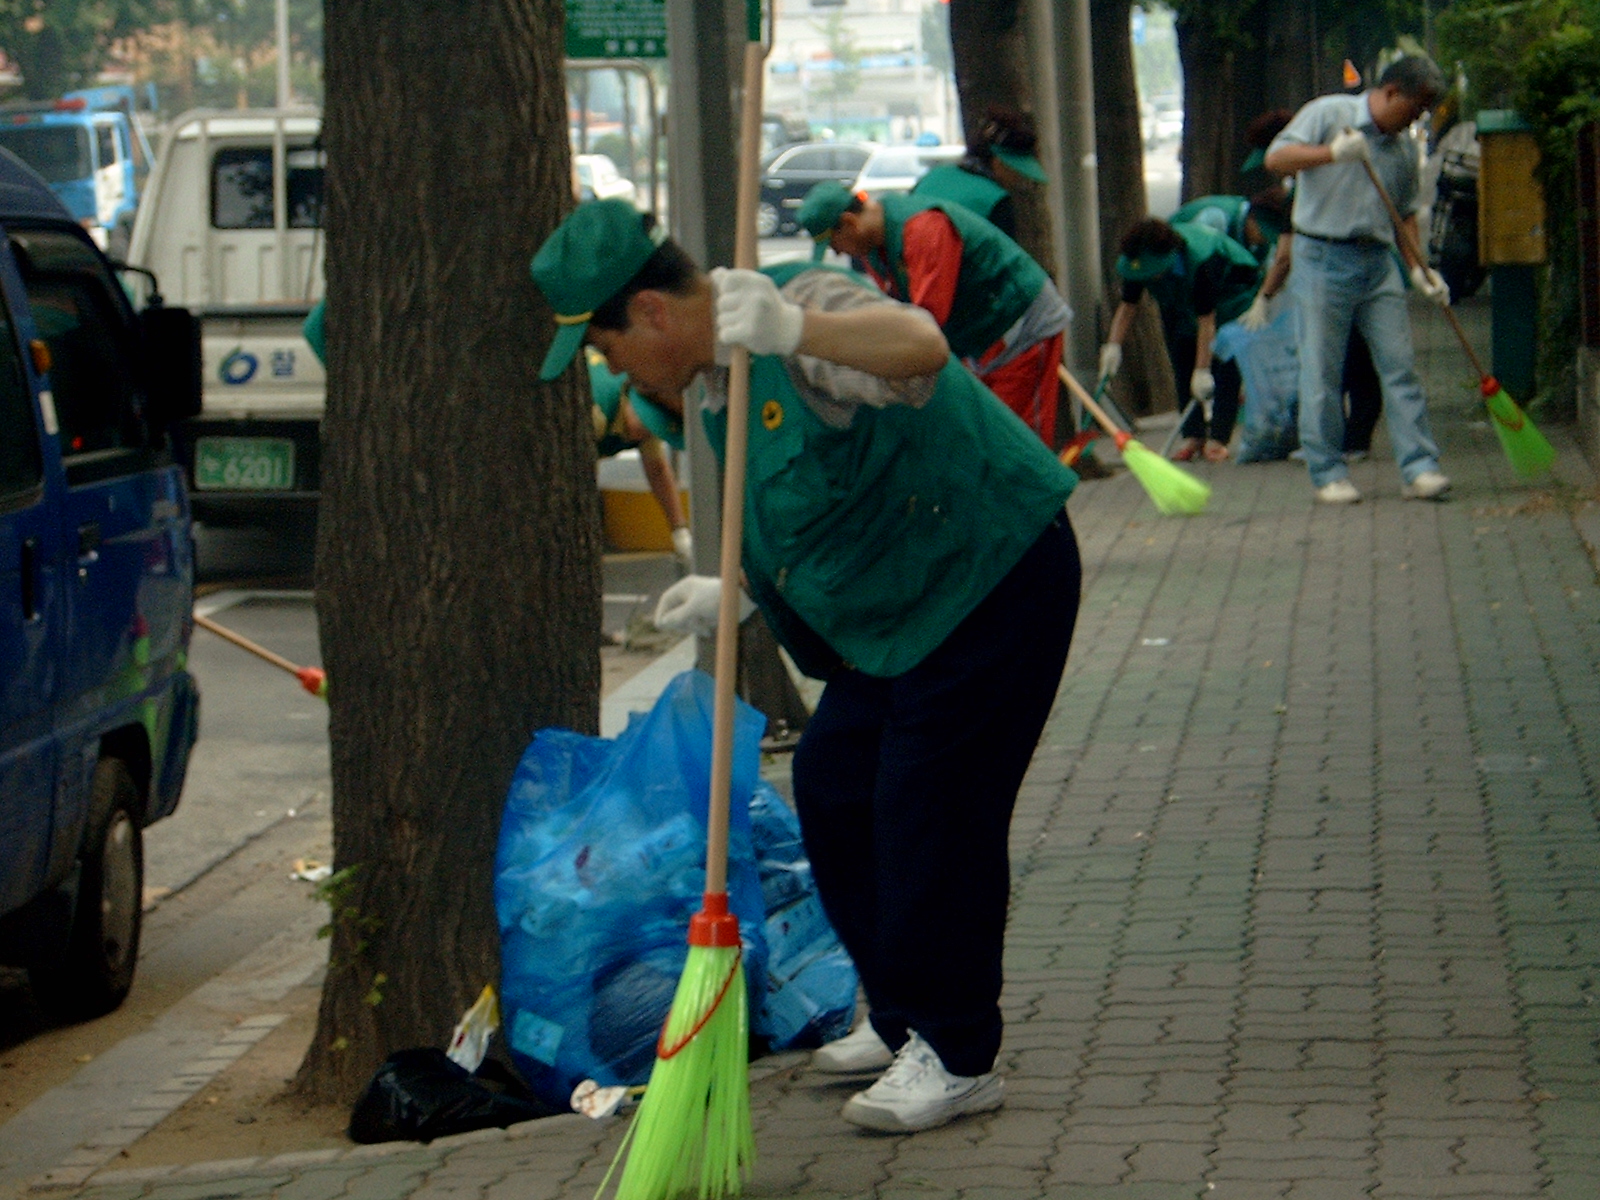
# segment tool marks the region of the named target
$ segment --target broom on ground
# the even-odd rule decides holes
[[[1084,407],[1114,440],[1127,466],[1160,512],[1166,515],[1199,513],[1204,510],[1211,491],[1209,485],[1151,450],[1118,426],[1063,365],[1059,370],[1060,377]]]
[[[755,1158],[749,1091],[747,994],[738,921],[728,910],[727,857],[732,765],[743,508],[748,424],[750,357],[747,349],[735,348],[730,365],[720,557],[721,593],[717,635],[706,879],[702,910],[690,921],[688,958],[658,1043],[657,1059],[636,1115],[612,1165],[627,1155],[616,1193],[617,1200],[665,1200],[691,1191],[708,1200],[739,1194]],[[745,51],[735,255],[735,266],[752,270],[757,264],[754,216],[758,199],[758,157],[764,52],[755,27]]]
[[[1479,378],[1481,391],[1490,415],[1491,423],[1508,461],[1516,473],[1525,477],[1536,476],[1550,469],[1555,453],[1548,441],[1484,366],[1473,348],[1452,308],[1446,305],[1443,310],[1450,325]],[[1362,159],[1365,169],[1384,204],[1398,237],[1410,250],[1418,262],[1426,262],[1384,185],[1369,160]]]
[[[235,632],[198,613],[193,613],[193,619],[197,625],[296,677],[305,691],[326,701],[328,689],[326,673],[319,667],[299,666]]]

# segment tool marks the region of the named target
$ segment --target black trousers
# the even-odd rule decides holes
[[[1081,569],[1075,536],[1063,511],[994,590],[926,660],[899,677],[880,678],[845,669],[831,678],[794,754],[793,785],[803,836],[823,906],[860,972],[878,1034],[895,1050],[916,1030],[956,1075],[977,1075],[992,1070],[1001,1042],[1002,953],[1010,882],[1007,836],[1016,796],[1059,686],[1079,602]]]
[[[1341,382],[1348,399],[1343,452],[1369,451],[1374,430],[1381,412],[1382,402],[1381,383],[1368,346],[1359,329],[1352,328]]]
[[[1201,405],[1196,405],[1184,422],[1181,431],[1184,436],[1203,440],[1208,437],[1225,445],[1229,443],[1238,416],[1242,376],[1236,361],[1212,360],[1211,367],[1215,386],[1209,430]],[[1197,355],[1197,336],[1190,334],[1169,338],[1167,342],[1168,353],[1174,372],[1180,413],[1188,405],[1190,397],[1189,386]]]

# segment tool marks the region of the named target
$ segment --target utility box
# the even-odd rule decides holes
[[[1479,262],[1486,267],[1542,264],[1547,260],[1545,199],[1535,173],[1540,157],[1534,134],[1528,123],[1512,110],[1485,110],[1478,113],[1477,132],[1481,153],[1478,183],[1479,209],[1478,218]]]

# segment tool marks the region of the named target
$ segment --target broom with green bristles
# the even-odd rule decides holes
[[[1491,423],[1508,461],[1517,474],[1527,477],[1539,475],[1550,469],[1554,459],[1554,449],[1513,399],[1503,391],[1499,382],[1486,370],[1466,335],[1453,309],[1447,305],[1443,309],[1449,323],[1479,378],[1480,390],[1490,414]],[[1419,264],[1427,262],[1383,183],[1368,159],[1362,159],[1367,173],[1383,202],[1399,239],[1409,248]]]
[[[1059,369],[1060,377],[1084,407],[1114,440],[1127,466],[1160,512],[1165,515],[1194,515],[1204,510],[1211,491],[1210,485],[1190,474],[1147,447],[1120,428],[1063,365]]]
[[[729,375],[720,557],[721,592],[717,633],[706,878],[702,909],[690,920],[688,957],[658,1043],[656,1061],[636,1115],[596,1196],[603,1193],[618,1162],[625,1158],[615,1200],[666,1200],[691,1192],[706,1200],[739,1194],[755,1160],[748,1077],[748,1003],[738,920],[728,908],[727,871],[740,593],[740,573],[751,357],[743,347],[733,350]],[[757,265],[755,213],[759,196],[758,158],[764,54],[756,12],[744,58],[735,266],[753,270]]]

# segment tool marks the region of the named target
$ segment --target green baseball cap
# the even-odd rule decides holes
[[[1158,278],[1170,271],[1176,262],[1177,252],[1168,252],[1164,254],[1144,254],[1132,259],[1120,254],[1116,262],[1116,270],[1119,276],[1130,282],[1148,282]]]
[[[1034,155],[992,144],[990,148],[993,156],[1012,170],[1028,179],[1040,183],[1047,183],[1047,176],[1042,166]]]
[[[1240,168],[1240,174],[1246,174],[1257,168],[1264,168],[1266,150],[1262,148],[1255,148],[1246,158]]]
[[[539,372],[542,382],[557,378],[573,359],[582,343],[593,312],[623,288],[654,254],[667,237],[664,225],[645,231],[642,215],[632,204],[621,200],[599,200],[580,204],[542,245],[529,266],[535,284],[555,310],[558,329]]]
[[[813,236],[813,261],[820,261],[828,248],[830,237],[840,218],[855,202],[856,196],[849,188],[835,180],[825,180],[813,186],[806,195],[796,215],[797,223]]]

